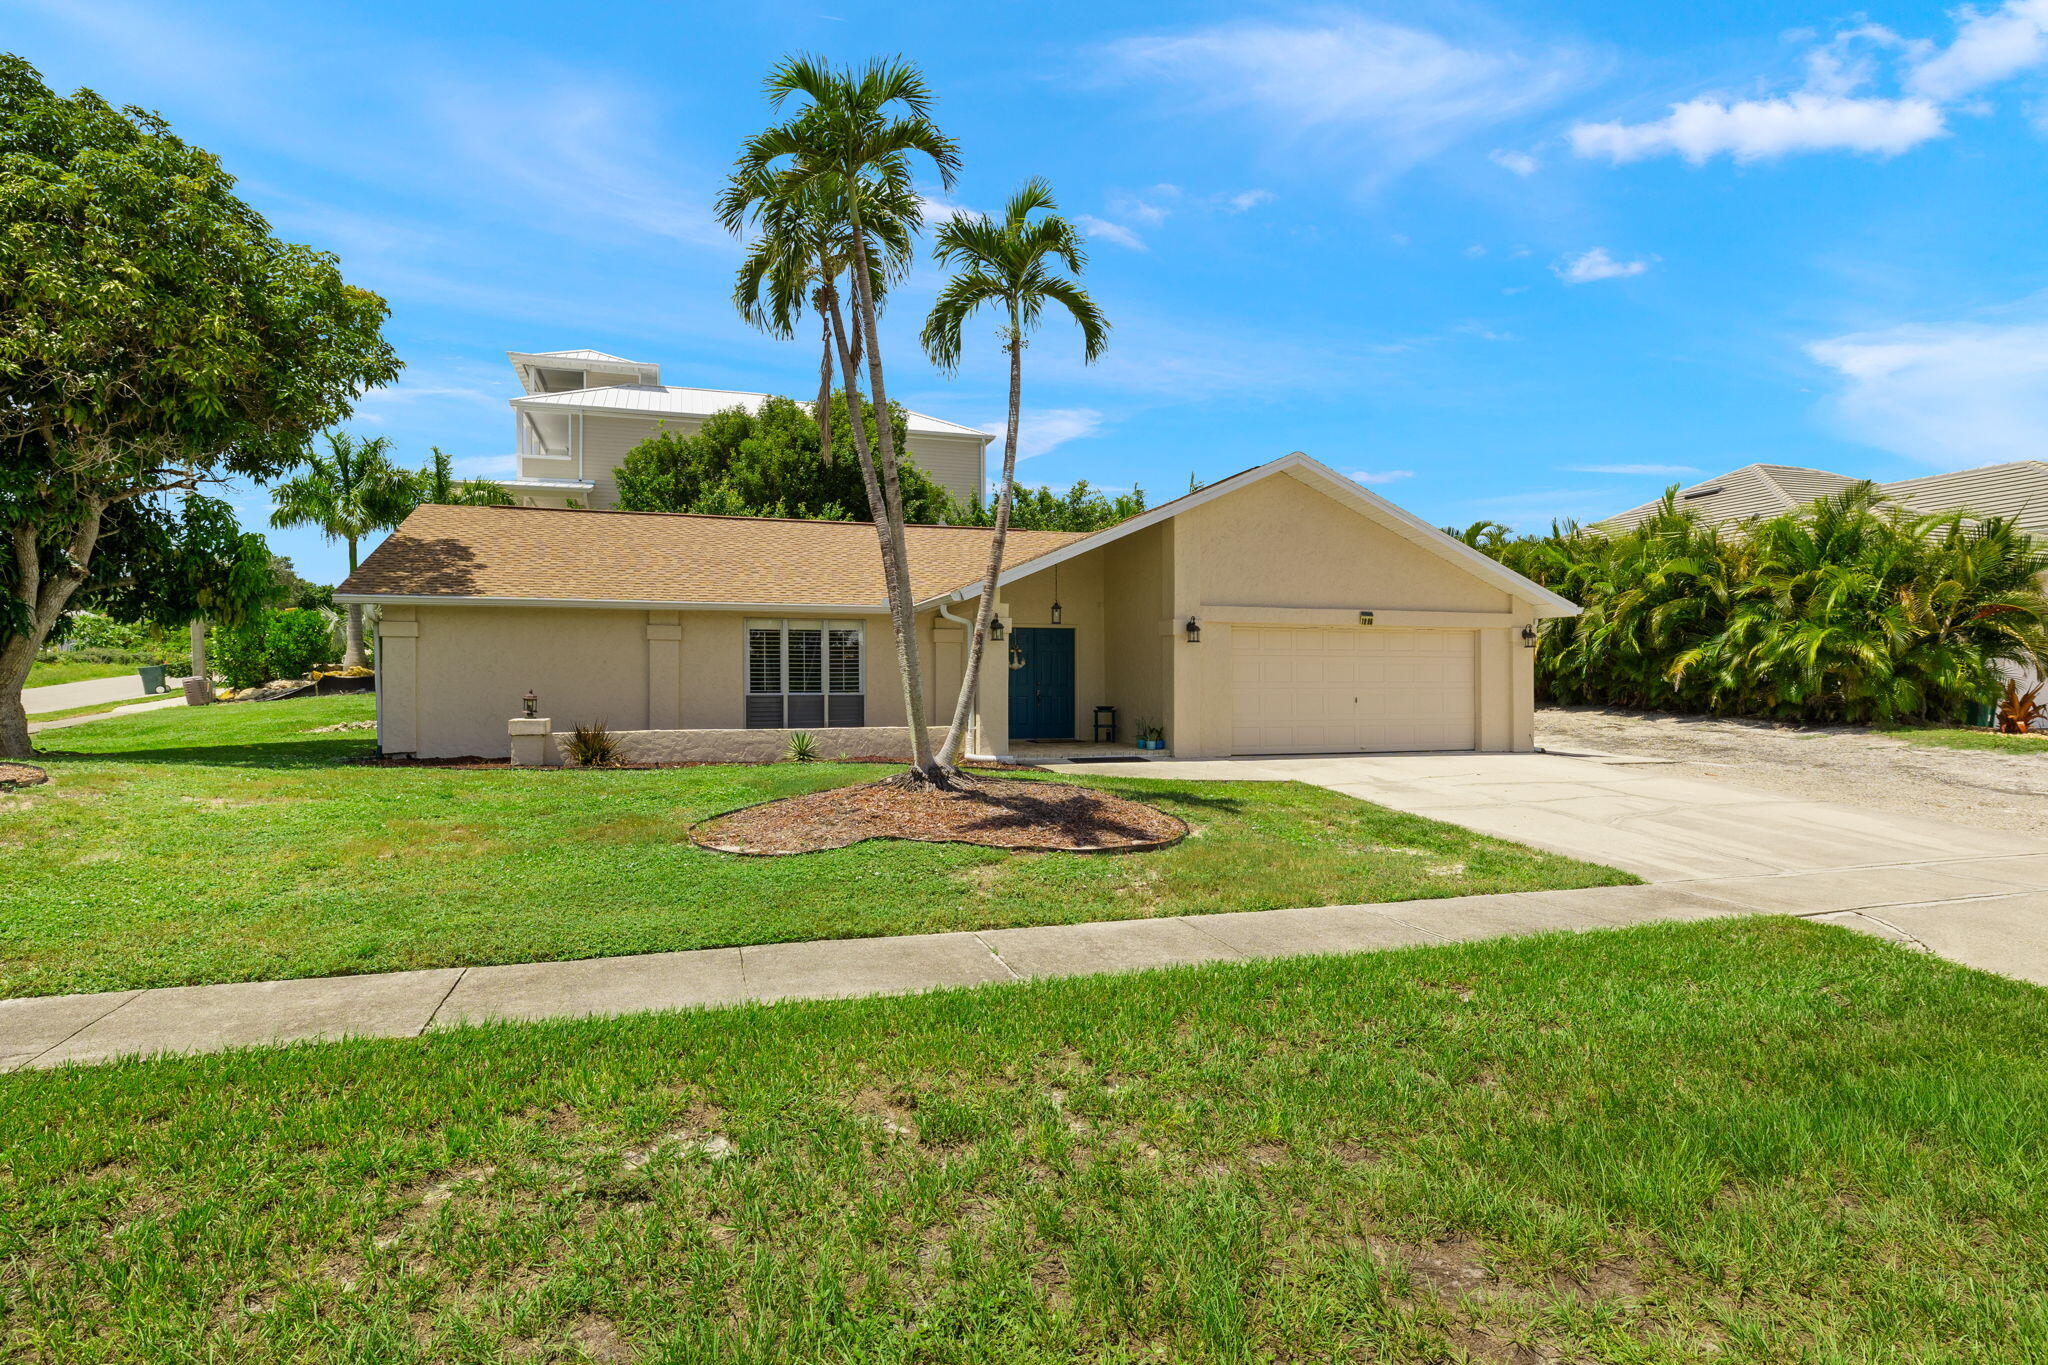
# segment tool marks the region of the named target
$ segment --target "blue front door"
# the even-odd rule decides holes
[[[1075,693],[1073,631],[1069,628],[1015,628],[1010,633],[1011,662],[1018,665],[1009,674],[1009,730],[1012,739],[1068,739],[1074,736]]]

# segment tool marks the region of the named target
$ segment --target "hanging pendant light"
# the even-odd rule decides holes
[[[1050,623],[1057,626],[1062,623],[1062,606],[1059,600],[1058,579],[1058,569],[1056,564],[1053,569],[1053,599],[1050,609]]]

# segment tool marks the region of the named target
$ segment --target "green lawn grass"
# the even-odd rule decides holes
[[[1916,744],[1953,749],[2032,754],[2048,754],[2048,734],[2010,735],[1975,728],[1911,727],[1898,727],[1884,731],[1890,736]]]
[[[879,777],[886,769],[848,764],[721,766],[645,771],[388,769],[349,764],[374,748],[369,733],[310,734],[317,727],[372,715],[369,697],[165,709],[46,734],[52,782],[0,800],[0,996],[586,957],[806,939],[883,935],[1622,883],[1630,876],[1298,784],[1101,779],[1093,783],[1155,804],[1189,821],[1193,836],[1167,851],[1127,855],[1020,854],[970,846],[883,842],[788,858],[749,858],[706,851],[688,842],[687,827],[704,817],[764,800]]]
[[[37,662],[32,664],[26,686],[31,688],[135,674],[138,666],[133,663],[89,663],[60,661],[52,663]]]
[[[0,1357],[55,1361],[426,1361],[939,1362],[1335,1361],[2009,1365],[2048,1358],[2047,994],[1839,930],[1786,919],[1754,919],[986,988],[971,992],[559,1023],[0,1077],[8,1156],[0,1191]]]

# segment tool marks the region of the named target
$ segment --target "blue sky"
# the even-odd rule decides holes
[[[738,250],[707,209],[740,139],[766,120],[758,78],[783,53],[901,54],[924,65],[966,159],[961,183],[934,203],[992,210],[1024,176],[1045,175],[1092,237],[1088,285],[1117,326],[1105,360],[1083,367],[1071,329],[1049,325],[1027,355],[1025,479],[1144,487],[1154,498],[1299,448],[1442,524],[1493,518],[1527,529],[1633,506],[1675,481],[1761,459],[1886,478],[2040,455],[2048,417],[2048,0],[1957,10],[1924,4],[1570,5],[1184,6],[765,3],[751,5],[267,4],[15,0],[0,10],[0,45],[33,61],[52,83],[154,108],[221,158],[283,235],[338,253],[349,278],[388,297],[404,380],[364,401],[355,426],[390,435],[408,463],[440,444],[470,473],[504,471],[512,440],[504,351],[590,346],[661,363],[668,382],[800,393],[815,374],[815,351],[750,332],[727,303]],[[925,366],[911,342],[939,277],[927,264],[895,296],[885,340],[893,395],[912,407],[979,426],[1001,419],[1005,383],[988,327],[954,379]],[[310,533],[270,536],[310,576],[334,581],[342,556]],[[261,490],[232,490],[253,526],[268,508]]]

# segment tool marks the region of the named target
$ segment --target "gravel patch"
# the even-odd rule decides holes
[[[1863,727],[1805,725],[1631,711],[1615,708],[1540,708],[1536,718],[1536,743],[1545,750],[1565,753],[1590,751],[1669,762],[1675,775],[1973,826],[2039,834],[2048,824],[2048,757],[1919,746]]]
[[[695,843],[724,852],[780,855],[837,848],[877,838],[969,843],[1018,851],[1130,852],[1167,846],[1186,835],[1186,825],[1163,811],[1100,790],[1044,781],[979,777],[951,791],[900,788],[885,780],[769,802],[708,820],[691,832]]]

